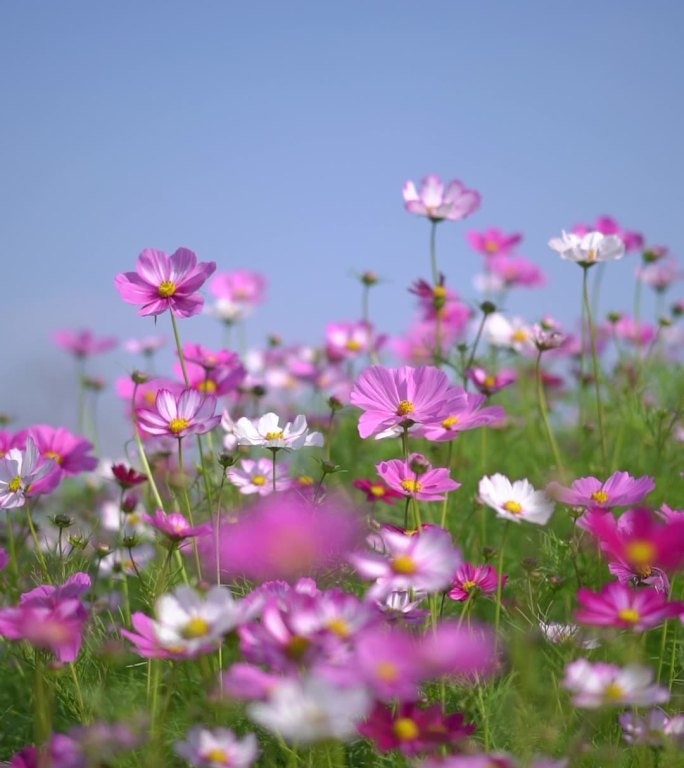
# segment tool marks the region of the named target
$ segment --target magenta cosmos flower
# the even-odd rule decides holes
[[[376,466],[379,475],[391,488],[409,497],[414,497],[418,500],[433,501],[440,501],[445,499],[444,494],[459,488],[460,484],[450,478],[448,468],[433,468],[421,454],[412,454],[408,462],[398,459],[380,462]],[[418,465],[420,470],[416,472]]]
[[[493,227],[480,232],[471,230],[466,233],[466,238],[470,246],[476,251],[486,256],[503,255],[509,254],[522,240],[522,234],[518,233],[513,233],[509,235],[504,234],[500,229]]]
[[[428,217],[431,221],[440,221],[446,219],[453,221],[463,219],[477,210],[480,206],[481,198],[478,192],[467,189],[460,180],[452,180],[446,187],[438,176],[431,174],[422,179],[419,192],[413,181],[407,181],[402,190],[406,210],[412,213]]]
[[[598,594],[582,587],[577,594],[578,601],[583,607],[575,613],[577,621],[584,624],[629,629],[640,632],[659,625],[665,619],[680,615],[684,609],[684,603],[676,602],[668,602],[666,596],[654,589],[632,589],[624,584],[613,582],[604,586]]]
[[[352,485],[364,493],[367,501],[372,502],[381,501],[389,505],[394,505],[394,499],[403,498],[404,494],[392,489],[385,483],[378,480],[358,479],[352,481]]]
[[[58,466],[62,474],[70,476],[95,469],[97,465],[97,457],[88,454],[93,448],[92,443],[81,437],[73,434],[63,427],[56,428],[48,425],[35,425],[18,434],[16,440],[17,445],[23,445],[28,437],[32,438],[42,459],[47,460],[53,460]]]
[[[557,483],[550,483],[546,490],[560,502],[570,505],[590,508],[607,509],[618,506],[626,506],[640,502],[655,486],[653,478],[646,476],[634,478],[626,472],[620,471],[613,473],[604,483],[594,477],[583,477],[573,481],[570,488],[564,487]]]
[[[479,594],[486,594],[496,592],[498,585],[497,573],[493,566],[484,564],[485,565],[474,566],[469,563],[463,563],[456,572],[451,589],[447,593],[452,600],[463,601],[474,598]],[[502,575],[501,579],[502,587],[506,581],[506,576]]]
[[[434,367],[422,367],[414,368],[406,366],[397,369],[387,368],[383,366],[371,366],[362,371],[350,394],[350,402],[364,411],[359,420],[358,429],[361,437],[365,438],[395,427],[409,427],[416,423],[433,422],[448,414],[449,381],[445,373]]]
[[[212,396],[204,396],[192,389],[185,389],[177,398],[170,390],[162,389],[156,394],[154,410],[144,409],[138,409],[137,415],[141,428],[149,435],[174,437],[179,439],[192,434],[203,434],[210,431],[219,424],[221,417],[213,414],[216,408],[216,398]]]
[[[153,517],[145,513],[141,515],[141,519],[161,533],[172,542],[179,542],[188,538],[200,536],[208,534],[212,532],[212,525],[208,523],[192,526],[189,522],[182,514],[174,512],[167,514],[162,509],[157,509]]]
[[[137,313],[143,316],[158,315],[169,309],[176,317],[189,317],[201,311],[203,304],[203,299],[197,292],[207,279],[215,270],[216,266],[214,262],[198,262],[194,253],[187,248],[179,248],[170,256],[164,252],[152,249],[144,249],[138,257],[135,272],[120,273],[115,276],[115,286],[126,303],[141,305]]]

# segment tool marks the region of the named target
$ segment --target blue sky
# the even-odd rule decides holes
[[[152,323],[121,302],[112,285],[115,273],[132,269],[141,248],[188,246],[223,270],[247,266],[264,271],[269,279],[269,302],[250,322],[249,338],[256,343],[272,330],[291,341],[319,342],[326,321],[358,319],[360,290],[349,273],[371,268],[387,280],[373,295],[374,317],[383,329],[397,333],[408,325],[414,306],[405,286],[419,276],[429,276],[427,222],[404,212],[400,192],[403,181],[432,172],[461,180],[482,193],[482,209],[467,222],[439,227],[439,261],[451,284],[467,299],[479,261],[465,246],[464,231],[492,226],[525,232],[521,252],[544,267],[550,284],[543,294],[521,293],[509,306],[532,319],[547,310],[571,322],[579,299],[579,269],[558,261],[545,242],[562,228],[606,213],[678,253],[682,250],[680,181],[684,176],[684,56],[681,45],[684,5],[680,1],[468,2],[142,2],[97,3],[62,0],[58,3],[5,2],[0,5],[0,67],[3,99],[0,126],[0,176],[3,356],[0,409],[15,414],[19,426],[35,421],[73,425],[72,366],[49,340],[51,329],[87,327],[124,338],[152,333]],[[605,282],[603,309],[631,307],[633,258],[611,266]],[[184,339],[218,346],[222,334],[208,317],[182,324]],[[119,350],[93,366],[110,377],[133,367],[132,359]]]

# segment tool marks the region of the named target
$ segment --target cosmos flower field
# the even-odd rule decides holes
[[[234,346],[254,312],[268,312],[268,275],[207,261],[183,246],[171,254],[148,248],[121,261],[112,286],[141,322],[138,339],[102,338],[96,328],[59,331],[53,339],[78,370],[78,422],[0,429],[0,676],[0,758],[16,768],[90,768],[116,766],[478,768],[684,765],[684,405],[682,272],[667,248],[605,216],[549,236],[547,259],[562,259],[577,297],[577,323],[563,328],[545,306],[543,265],[519,255],[521,234],[470,230],[465,220],[480,207],[480,193],[432,175],[403,187],[407,226],[425,227],[425,261],[416,258],[415,319],[399,338],[378,327],[380,276],[369,271],[357,276],[363,316],[329,319],[315,347],[271,337],[257,350]],[[117,348],[131,373],[112,383],[129,436],[116,457],[97,456],[92,407],[105,383],[97,377],[99,357]],[[439,235],[443,227],[459,227],[482,272],[472,296],[457,295],[440,260]],[[634,291],[618,313],[601,310],[600,284],[618,258],[634,263]],[[201,311],[223,326],[225,348],[206,347],[192,323]],[[524,319],[506,312],[507,297],[520,290],[531,296]],[[176,351],[173,368],[161,371],[155,355],[166,342]],[[655,291],[657,316],[644,317],[642,295]]]

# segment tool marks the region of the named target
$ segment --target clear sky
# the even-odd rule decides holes
[[[183,244],[224,270],[246,266],[263,271],[269,278],[269,301],[249,324],[250,342],[276,330],[288,341],[319,342],[326,321],[359,319],[359,287],[349,273],[371,268],[388,280],[374,292],[372,312],[380,328],[396,333],[408,326],[414,303],[404,288],[417,276],[429,276],[426,221],[403,212],[400,190],[404,181],[433,171],[446,179],[459,178],[482,193],[482,209],[468,221],[439,227],[439,261],[451,284],[467,299],[480,259],[465,247],[464,230],[494,225],[526,234],[521,252],[544,267],[550,284],[544,293],[520,293],[509,306],[532,320],[547,310],[570,322],[579,301],[580,270],[557,259],[545,243],[562,229],[604,213],[680,253],[684,130],[684,4],[679,0],[411,2],[392,0],[329,2],[129,1],[119,2],[0,0],[0,264],[2,268],[0,409],[15,414],[18,427],[37,421],[74,426],[69,359],[49,342],[51,329],[85,327],[124,338],[152,333],[152,323],[121,302],[112,285],[116,272],[130,270],[144,246],[171,251]],[[630,309],[634,257],[608,266],[603,309]],[[183,339],[219,346],[220,328],[203,316],[182,324]],[[111,377],[133,367],[133,360],[120,350],[92,366]]]

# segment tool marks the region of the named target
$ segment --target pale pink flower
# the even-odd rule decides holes
[[[479,193],[468,189],[458,180],[451,181],[446,188],[440,178],[435,175],[429,175],[423,178],[418,192],[413,181],[407,181],[402,190],[406,210],[415,214],[425,216],[434,221],[440,221],[446,219],[454,221],[465,218],[474,212],[479,208],[481,199]]]
[[[156,394],[154,410],[141,408],[137,410],[137,417],[141,427],[150,435],[173,437],[179,439],[192,434],[203,434],[212,430],[220,422],[221,417],[214,414],[216,407],[216,398],[210,395],[204,396],[192,389],[184,389],[177,398],[170,390],[160,389]]]
[[[573,695],[573,705],[583,708],[598,708],[604,706],[650,706],[668,701],[670,696],[666,688],[653,684],[653,675],[650,669],[637,665],[629,665],[623,668],[612,664],[593,663],[581,658],[566,666],[563,684]]]

